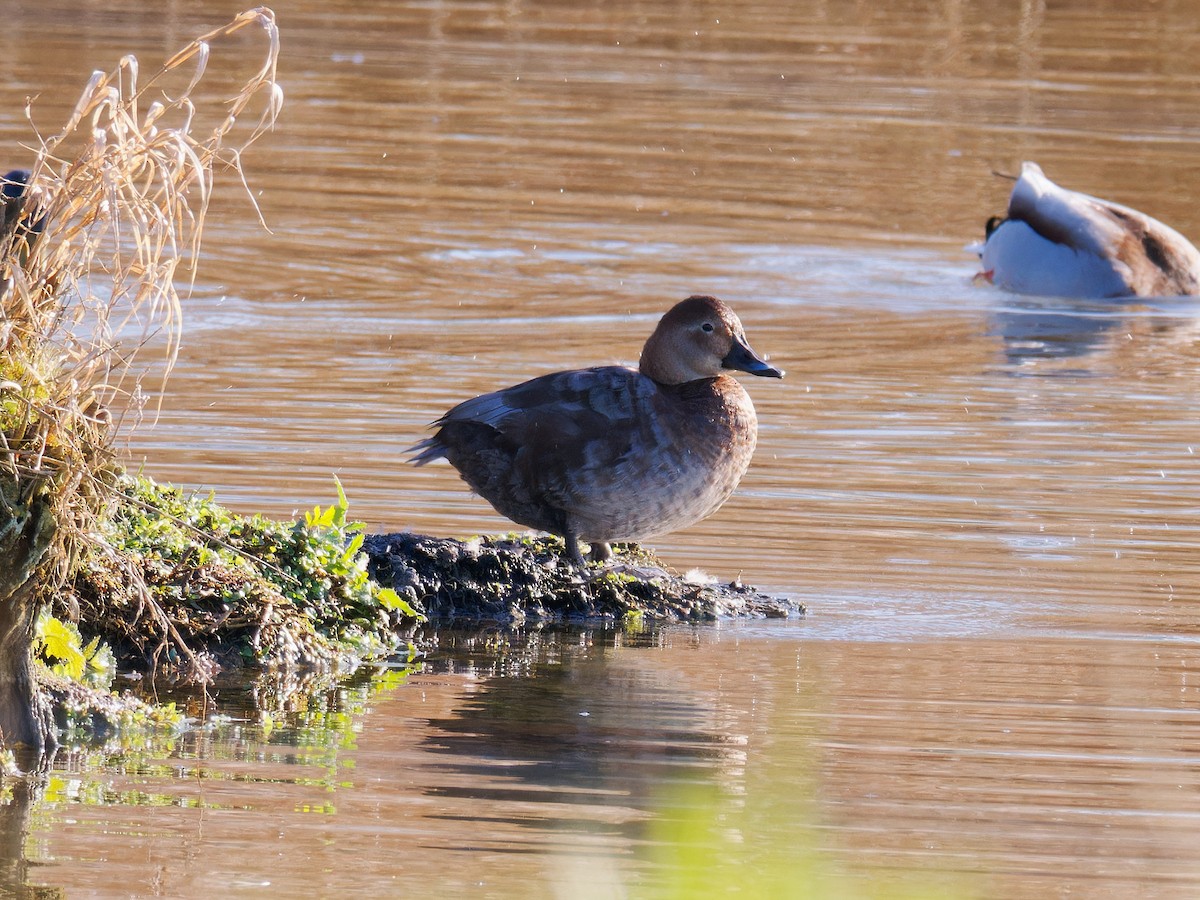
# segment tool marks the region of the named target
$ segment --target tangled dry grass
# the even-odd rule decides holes
[[[0,232],[0,557],[0,567],[12,573],[9,584],[0,583],[0,604],[23,597],[26,605],[39,605],[55,593],[82,551],[106,552],[95,522],[112,500],[112,445],[117,432],[136,423],[145,405],[147,366],[139,364],[139,352],[151,338],[166,346],[168,372],[178,346],[183,300],[194,278],[204,221],[215,179],[235,179],[245,185],[241,152],[274,124],[284,96],[275,78],[280,39],[272,10],[258,7],[192,42],[145,79],[135,58],[127,55],[111,73],[94,72],[62,130],[40,139],[24,193],[6,201]],[[205,77],[215,70],[227,81],[233,71],[239,87],[214,99]],[[155,612],[149,604],[140,613],[155,625]],[[257,32],[256,58],[245,49]]]

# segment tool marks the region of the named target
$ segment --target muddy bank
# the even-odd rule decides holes
[[[372,578],[423,611],[431,622],[457,623],[486,620],[509,624],[620,619],[630,614],[657,621],[706,621],[735,616],[781,618],[804,613],[803,606],[789,597],[768,595],[738,582],[721,584],[703,576],[673,573],[649,551],[634,545],[615,545],[612,563],[580,572],[566,561],[560,539],[544,536],[481,537],[465,541],[408,533],[366,536],[363,546]]]
[[[741,583],[720,583],[698,574],[676,574],[644,547],[616,545],[613,560],[581,570],[567,562],[560,538],[533,534],[454,539],[408,533],[369,536],[348,515],[345,495],[293,522],[234,514],[209,495],[190,494],[143,477],[122,476],[117,482],[117,502],[103,526],[107,552],[87,557],[57,605],[56,615],[77,624],[84,643],[97,638],[111,648],[120,670],[167,671],[201,679],[227,668],[348,670],[361,662],[410,651],[416,624],[599,622],[639,615],[649,622],[704,621],[727,617],[784,617],[803,613],[803,606],[788,597],[767,595]]]
[[[767,595],[739,582],[719,583],[698,573],[676,574],[644,547],[616,544],[612,561],[578,570],[565,559],[562,541],[552,536],[512,535],[461,540],[409,533],[368,536],[346,516],[346,496],[291,523],[232,513],[209,496],[189,494],[146,478],[120,477],[116,503],[103,525],[107,552],[86,557],[53,612],[76,629],[77,652],[108,652],[113,673],[144,673],[173,682],[211,683],[220,673],[250,672],[263,679],[302,677],[305,672],[340,678],[368,662],[415,658],[436,643],[437,628],[476,624],[514,628],[562,623],[579,624],[702,622],[731,617],[780,618],[804,614],[803,606],[789,597]],[[52,690],[60,731],[68,720],[75,734],[103,735],[113,722],[152,722],[155,714],[133,697],[74,686],[46,671],[41,683]],[[59,662],[47,646],[45,664]]]

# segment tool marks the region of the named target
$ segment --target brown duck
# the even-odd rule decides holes
[[[522,525],[562,536],[572,562],[583,565],[578,540],[590,542],[593,560],[610,557],[609,542],[642,540],[688,526],[715,512],[733,492],[749,465],[757,440],[757,418],[749,395],[726,369],[781,379],[784,373],[757,356],[747,343],[740,320],[724,302],[710,296],[692,296],[667,311],[644,346],[638,368],[607,366],[553,373],[460,403],[435,422],[436,434],[415,446],[417,466],[445,456],[469,486],[504,516]]]

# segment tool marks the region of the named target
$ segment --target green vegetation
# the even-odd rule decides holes
[[[21,196],[4,202],[0,236],[0,472],[0,534],[16,537],[34,511],[47,511],[51,518],[35,548],[0,546],[6,557],[27,557],[30,589],[39,602],[53,596],[80,552],[98,533],[93,526],[110,504],[111,444],[120,423],[134,423],[144,370],[132,365],[152,334],[165,338],[168,370],[178,346],[188,272],[192,278],[216,165],[239,172],[241,152],[274,122],[283,98],[274,78],[279,38],[271,12],[261,9],[239,15],[233,22],[188,45],[149,77],[142,80],[136,60],[127,56],[111,73],[94,73],[62,131],[43,139]],[[219,104],[203,101],[197,89],[210,65],[211,47],[244,28],[260,28],[267,41],[261,61],[245,55],[223,57],[231,68],[253,63],[236,95]],[[226,147],[227,139],[242,115],[260,119],[238,148]]]
[[[44,609],[37,622],[34,647],[34,653],[48,668],[51,673],[62,678],[70,679],[98,689],[107,689],[111,687],[116,670],[116,661],[111,648],[100,643],[100,637],[95,637],[86,644],[75,623],[61,621]]]
[[[217,504],[212,495],[188,494],[145,477],[121,476],[115,483],[121,500],[102,524],[104,550],[86,555],[64,604],[79,610],[81,629],[110,643],[124,657],[142,659],[143,663],[209,669],[219,665],[302,666],[336,669],[392,654],[406,644],[401,635],[423,617],[415,607],[369,578],[361,523],[348,521],[346,497],[338,483],[338,500],[326,508],[316,507],[299,522],[278,522],[259,515],[241,516]]]
[[[208,497],[190,496],[123,473],[113,462],[112,441],[141,416],[148,367],[134,363],[151,340],[164,350],[167,374],[179,345],[184,300],[197,263],[204,219],[219,173],[248,187],[241,165],[244,150],[274,124],[284,97],[274,75],[280,44],[273,12],[260,6],[192,42],[145,78],[136,59],[125,56],[111,73],[94,72],[62,130],[44,137],[27,175],[6,186],[0,209],[0,740],[38,755],[55,744],[55,727],[38,683],[51,687],[58,712],[104,706],[117,661],[205,681],[230,664],[343,670],[363,659],[387,656],[403,645],[402,629],[420,618],[414,606],[368,579],[361,526],[346,520],[346,497],[296,523],[232,515]],[[203,85],[214,70],[225,87],[216,95]],[[256,33],[261,52],[247,52]]]

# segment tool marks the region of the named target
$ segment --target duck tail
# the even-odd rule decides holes
[[[410,457],[409,462],[416,466],[422,466],[440,458],[444,458],[446,454],[446,447],[435,436],[425,439],[406,449],[405,453],[414,455]]]

